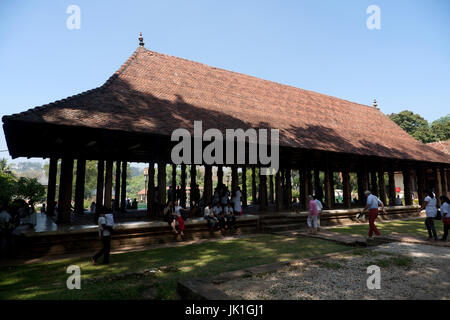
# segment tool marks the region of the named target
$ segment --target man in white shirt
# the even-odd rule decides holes
[[[380,233],[375,225],[375,221],[377,217],[379,212],[378,208],[381,204],[382,210],[385,214],[386,213],[383,202],[378,199],[375,195],[371,194],[369,190],[365,191],[365,195],[367,198],[367,203],[365,207],[361,212],[362,215],[366,209],[367,211],[368,209],[369,225],[369,234],[368,239],[372,239],[372,237],[373,231],[377,237],[381,235]]]
[[[97,252],[91,260],[93,264],[97,264],[96,263],[99,257],[103,255],[103,264],[108,264],[109,262],[111,242],[111,236],[114,225],[114,221],[112,213],[109,212],[105,214],[106,209],[102,208],[98,208],[99,210],[98,228],[99,232],[99,237],[102,242],[102,247],[99,252]]]

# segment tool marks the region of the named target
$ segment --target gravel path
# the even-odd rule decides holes
[[[347,253],[330,258],[306,262],[281,269],[275,273],[265,274],[247,278],[234,279],[217,286],[232,298],[249,300],[262,299],[296,300],[301,299],[441,299],[450,300],[450,248],[423,245],[402,243],[391,243],[377,247],[373,250],[362,249],[353,254]],[[366,283],[368,277],[367,270],[368,265],[378,265],[381,270],[381,290],[368,290]]]

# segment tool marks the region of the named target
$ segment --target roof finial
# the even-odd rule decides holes
[[[378,106],[377,101],[378,100],[374,99],[373,106],[374,108],[378,109]]]
[[[142,32],[140,32],[140,35],[138,39],[139,39],[139,45],[143,47],[144,45],[143,39]]]

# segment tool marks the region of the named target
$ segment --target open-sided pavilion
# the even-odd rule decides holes
[[[252,191],[254,200],[258,191],[259,210],[266,211],[268,203],[273,202],[277,211],[288,209],[292,200],[291,172],[298,169],[300,176],[300,203],[305,209],[308,195],[323,192],[325,208],[335,208],[332,172],[342,172],[343,202],[340,206],[346,208],[351,207],[350,173],[357,173],[359,200],[363,199],[364,190],[370,190],[386,203],[387,198],[396,198],[394,172],[403,172],[405,205],[412,204],[411,185],[417,185],[420,202],[425,188],[433,188],[436,195],[447,194],[450,163],[449,155],[417,141],[405,132],[374,106],[363,105],[326,95],[289,86],[151,51],[145,48],[140,37],[140,45],[125,63],[100,87],[20,113],[3,117],[3,126],[11,157],[41,157],[50,159],[47,205],[51,213],[56,199],[59,206],[59,223],[70,223],[70,210],[72,195],[72,186],[75,181],[75,211],[83,211],[86,160],[98,160],[97,203],[111,208],[113,178],[115,182],[115,210],[125,210],[127,162],[144,162],[149,164],[148,195],[148,213],[153,216],[155,191],[158,187],[159,204],[166,203],[166,165],[171,163],[171,149],[177,142],[170,141],[174,129],[184,128],[193,134],[194,121],[202,121],[203,129],[216,128],[225,133],[226,129],[279,129],[280,145],[280,169],[275,176],[261,176],[256,187],[255,170],[259,165],[232,165],[232,188],[240,184],[245,205],[248,186],[245,175],[238,182],[238,167],[253,169]],[[211,202],[213,189],[211,164],[197,163],[191,166],[191,188],[196,184],[196,166],[205,165],[204,198],[206,202]],[[181,164],[182,205],[186,205],[186,164]],[[57,163],[61,158],[61,171],[58,196],[56,195]],[[223,164],[218,164],[218,180],[223,180]],[[76,159],[76,178],[72,177]],[[385,186],[385,172],[390,178]],[[158,185],[153,182],[156,174]],[[324,180],[318,177],[323,172]],[[114,161],[117,169],[113,173]]]

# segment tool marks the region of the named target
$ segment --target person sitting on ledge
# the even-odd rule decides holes
[[[217,218],[215,217],[212,209],[211,208],[211,204],[207,204],[204,209],[204,217],[207,222],[208,226],[208,229],[209,227],[210,231],[213,231],[215,226],[217,222]]]
[[[226,220],[226,224],[227,228],[231,231],[233,227],[234,228],[236,229],[236,212],[232,206],[231,202],[230,201],[225,209],[224,215]]]

